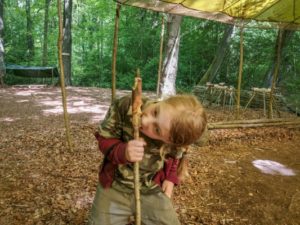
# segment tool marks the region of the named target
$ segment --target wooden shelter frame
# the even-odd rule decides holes
[[[236,121],[231,121],[226,124],[222,123],[209,124],[207,129],[228,128],[241,127],[243,128],[247,127],[270,126],[282,125],[284,123],[288,125],[295,124],[294,119],[291,123],[290,121],[282,122],[281,119],[279,124],[277,121],[268,120],[264,121],[260,120],[252,121],[248,121],[244,124],[245,121],[239,121],[240,113],[240,100],[241,86],[243,70],[243,57],[244,59],[243,42],[244,38],[243,33],[244,29],[243,24],[240,28],[240,59],[238,79],[237,87],[236,112]],[[116,66],[118,32],[118,27],[120,15],[120,3],[117,3],[116,7],[115,24],[113,53],[112,64],[112,102],[115,98],[116,92]],[[135,188],[136,206],[135,225],[141,225],[141,215],[140,202],[138,186],[138,181],[136,180],[139,176],[138,173],[138,165],[135,164]],[[159,65],[157,83],[157,88],[156,93],[159,94],[159,88],[161,76],[162,51],[163,45],[164,21],[162,18],[162,28],[161,35]],[[276,63],[276,68],[275,73],[273,77],[272,87],[270,93],[270,97],[269,112],[269,119],[272,115],[272,98],[277,78],[280,59],[278,56]],[[281,43],[278,47],[278,51],[280,51]],[[299,125],[300,125],[300,120],[295,123]]]
[[[243,72],[243,68],[244,50],[243,51],[244,39],[243,35],[244,33],[244,29],[250,21],[242,22],[244,21],[238,21],[238,27],[240,27],[240,60],[238,77],[237,81],[236,104],[236,111],[235,118],[241,123],[239,119],[240,115],[240,107],[241,85]],[[278,24],[280,28],[279,27],[280,33],[280,43],[277,49],[277,57],[274,74],[273,73],[272,84],[270,94],[270,99],[268,109],[268,119],[273,120],[273,113],[274,97],[273,97],[276,87],[276,83],[278,75],[280,59],[280,52],[282,45],[282,29],[289,28],[289,24]],[[114,30],[114,43],[112,64],[112,68],[114,68],[112,72],[112,100],[115,95],[116,89],[115,90],[116,84],[116,70],[115,72],[116,65],[117,47],[118,31]],[[161,73],[161,67],[163,39],[162,34],[164,30],[164,21],[162,21],[161,46],[160,44],[160,59],[158,72],[157,93],[158,91]],[[116,18],[115,24],[119,24],[120,10],[120,2],[115,0],[117,6],[115,20]],[[300,119],[294,121],[297,127],[300,123]],[[275,27],[259,27],[258,28],[264,29],[271,28]],[[265,123],[265,119],[261,120],[263,126]],[[117,25],[115,25],[115,29],[119,29]],[[256,123],[252,126],[257,127]],[[218,126],[215,124],[214,129]],[[225,123],[231,123],[230,121]],[[273,126],[276,126],[275,122]],[[235,124],[234,120],[232,123]],[[223,126],[219,128],[224,128]]]
[[[116,3],[116,7],[115,24],[113,47],[112,60],[112,82],[111,86],[112,92],[112,102],[115,98],[116,92],[116,67],[117,59],[116,61],[117,53],[117,49],[118,31],[119,25],[120,11],[121,5],[120,3]],[[240,94],[241,88],[243,61],[243,27],[241,27],[241,31],[240,32],[241,36],[240,41],[240,61],[239,72],[237,90],[237,96],[236,115],[236,119],[239,119],[240,113]],[[162,16],[162,27],[160,45],[159,67],[158,69],[157,88],[156,93],[158,97],[159,94],[159,88],[161,77],[162,58],[163,50],[163,46],[164,24],[164,20]]]
[[[70,150],[72,145],[71,143],[70,128],[67,110],[66,101],[66,93],[64,85],[64,77],[62,57],[62,28],[61,1],[57,0],[59,21],[58,51],[60,70],[60,76],[62,97],[64,112],[64,117],[66,129],[68,146],[69,146]],[[112,93],[111,91],[112,98],[112,102],[115,97],[116,89],[116,64],[118,32],[119,21],[121,5],[120,3],[117,3],[115,21],[114,42],[113,46],[112,67]],[[277,50],[277,57],[275,69],[273,76],[271,89],[270,94],[270,98],[268,114],[269,119],[273,118],[273,94],[276,87],[276,81],[278,76],[280,57],[280,50],[282,43],[282,30],[280,30],[280,43]],[[243,59],[243,31],[244,25],[238,25],[241,27],[240,52],[240,60],[237,94],[236,117],[238,120],[240,109],[240,96],[242,75]],[[160,79],[161,65],[162,55],[163,37],[161,37],[160,56],[159,68],[158,75],[158,79]],[[300,124],[300,121],[295,121],[295,125]],[[162,22],[162,30],[164,27],[164,22]],[[163,35],[163,29],[161,34]],[[157,85],[159,87],[159,81]],[[287,25],[283,27],[288,27]]]

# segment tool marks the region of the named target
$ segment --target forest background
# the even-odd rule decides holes
[[[64,0],[71,3],[71,11],[64,11],[64,19],[71,13],[71,47],[71,73],[70,84],[74,86],[90,86],[106,88],[111,88],[111,73],[116,2],[107,0]],[[214,60],[222,55],[221,59],[212,81],[214,83],[224,82],[226,85],[237,86],[240,58],[240,28],[235,27],[228,33],[231,25],[208,20],[184,17],[181,24],[181,34],[176,87],[178,92],[192,92],[194,87],[200,82],[206,72],[215,64]],[[51,0],[5,0],[2,13],[4,24],[3,36],[6,65],[13,64],[28,66],[58,66],[57,52],[58,26],[57,1]],[[143,89],[152,91],[156,90],[160,48],[161,23],[163,14],[132,7],[122,6],[119,27],[117,66],[117,89],[130,89],[136,69],[140,68],[143,79]],[[244,30],[244,56],[242,89],[249,90],[253,87],[270,87],[270,77],[273,73],[275,65],[279,31],[275,29],[246,28]],[[300,31],[286,31],[283,42],[278,82],[277,86],[288,102],[298,109],[300,105],[300,79],[299,75],[300,67]],[[50,83],[50,80],[18,77],[8,74],[4,78],[4,82],[9,85],[31,83]],[[227,41],[223,40],[227,37]]]

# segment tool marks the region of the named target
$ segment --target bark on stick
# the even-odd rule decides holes
[[[141,114],[142,96],[142,80],[140,77],[140,73],[138,69],[136,76],[132,92],[132,102],[133,100],[132,107],[132,117],[133,115],[132,121],[134,133],[134,139],[138,140],[139,138],[139,134],[140,118]],[[139,174],[139,163],[135,161],[134,166],[134,177],[135,197],[136,207],[135,224],[137,225],[141,225],[141,214],[140,193],[140,184],[139,179],[140,181]]]

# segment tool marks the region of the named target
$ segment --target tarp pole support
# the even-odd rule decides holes
[[[116,96],[116,60],[117,54],[118,36],[119,20],[121,4],[117,3],[116,8],[115,22],[114,31],[113,51],[112,64],[112,71],[111,96],[111,101],[113,102]]]
[[[61,8],[61,1],[59,0],[57,0],[58,13],[59,19],[59,33],[57,45],[58,45],[58,54],[60,69],[60,83],[62,95],[62,99],[64,115],[64,120],[66,131],[67,140],[68,146],[70,151],[72,151],[71,137],[70,132],[70,126],[68,114],[67,110],[66,95],[65,85],[64,72],[64,68],[62,56],[62,52],[63,32],[62,17]]]
[[[243,30],[244,29],[243,26],[240,29],[240,57],[239,72],[237,88],[237,95],[236,112],[236,119],[239,119],[240,115],[240,102],[241,84],[242,79],[243,65],[243,56],[244,52],[243,45],[243,41],[244,37]]]

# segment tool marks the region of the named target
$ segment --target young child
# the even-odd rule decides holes
[[[178,184],[180,175],[177,172],[179,162],[183,155],[185,147],[193,143],[200,138],[206,127],[207,120],[205,112],[201,104],[194,96],[188,95],[177,95],[161,101],[152,101],[143,97],[142,114],[140,128],[140,140],[133,140],[131,96],[127,96],[120,98],[113,103],[110,108],[96,135],[101,152],[105,155],[99,174],[99,183],[89,219],[89,225],[126,225],[135,213],[134,181],[133,162],[139,162],[140,166],[141,219],[144,225],[178,225],[180,224],[170,199],[173,189],[174,184]]]

